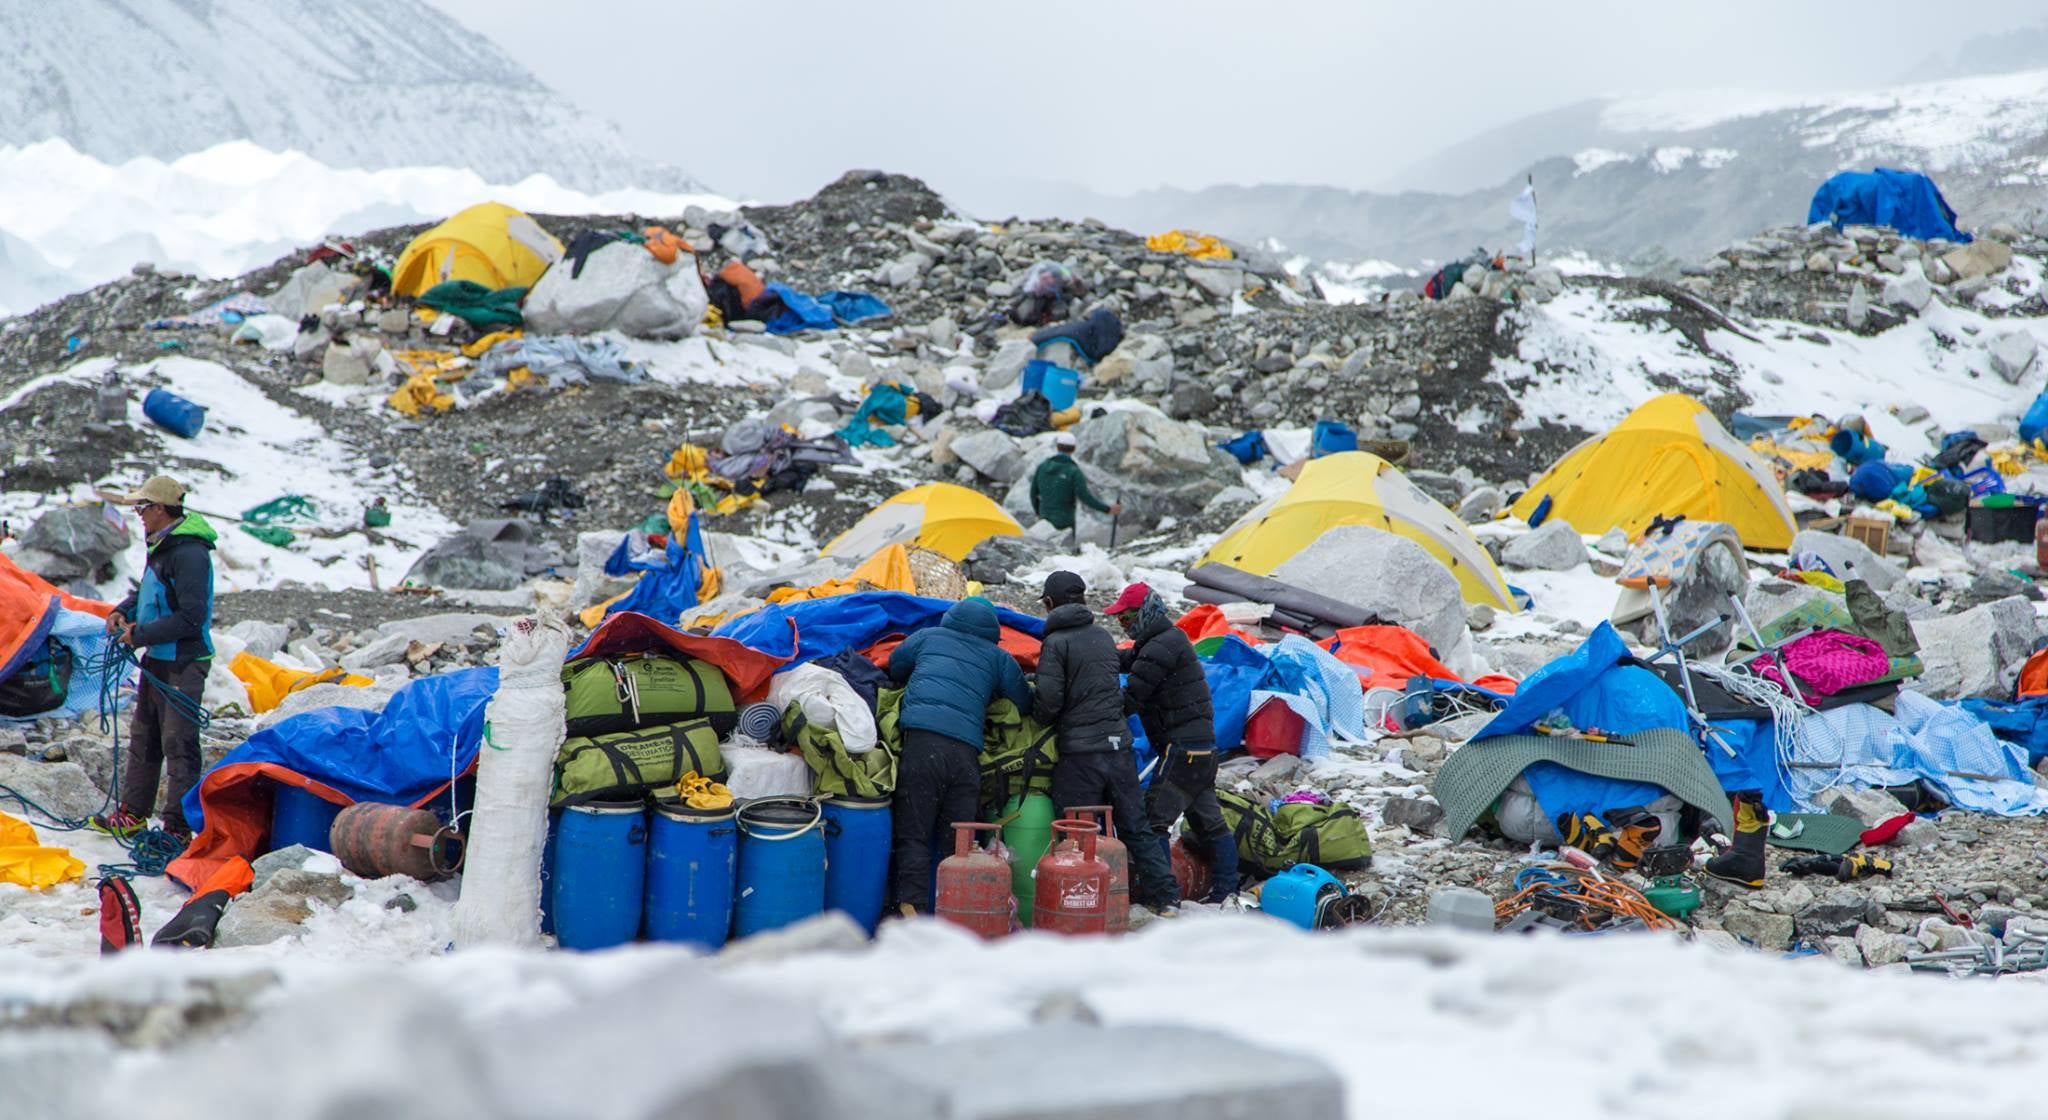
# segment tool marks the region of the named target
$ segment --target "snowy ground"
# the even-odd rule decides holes
[[[1584,1117],[1861,1117],[1947,1115],[1960,1098],[1984,1115],[2029,1115],[2038,1100],[2039,1055],[2048,1039],[2035,985],[1853,971],[1813,958],[1786,964],[1749,953],[1723,954],[1651,935],[1579,939],[1478,937],[1423,930],[1308,934],[1260,914],[1191,915],[1121,939],[1020,935],[989,945],[934,921],[892,926],[858,956],[823,951],[717,968],[711,976],[794,1009],[776,1030],[797,1041],[817,1031],[853,1047],[984,1036],[1029,1025],[1040,1006],[1078,1001],[1106,1025],[1188,1024],[1323,1061],[1343,1077],[1351,1117],[1516,1115],[1521,1108]],[[590,955],[459,952],[442,957],[416,939],[395,940],[321,916],[305,944],[288,957],[251,949],[192,954],[153,952],[65,965],[0,949],[0,1004],[21,1012],[249,978],[280,983],[261,1003],[267,1014],[300,1023],[373,988],[393,1015],[419,1001],[447,1008],[474,1046],[537,1016],[583,1023],[579,1046],[625,1043],[636,1023],[605,1008],[631,1008],[630,990],[703,984],[683,950],[647,946]],[[0,1064],[31,1101],[84,1055],[105,1056],[104,1043],[72,1031],[0,1036]],[[352,1081],[378,1085],[430,1073],[407,1050],[365,1042],[321,1050],[326,1074],[292,1099],[305,1107]],[[266,1051],[261,1032],[231,1032],[223,1044],[182,1051],[181,1067],[214,1068],[244,1046]],[[110,1087],[161,1077],[159,1058],[130,1054],[100,1067]],[[399,973],[383,964],[416,959]]]

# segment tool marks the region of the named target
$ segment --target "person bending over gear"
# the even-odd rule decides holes
[[[1076,572],[1056,571],[1046,578],[1041,599],[1048,610],[1038,666],[1032,716],[1039,724],[1056,729],[1058,754],[1051,778],[1050,796],[1059,815],[1074,806],[1110,805],[1117,833],[1128,840],[1133,873],[1132,895],[1140,904],[1157,911],[1171,910],[1179,896],[1166,852],[1146,841],[1152,831],[1147,818],[1119,681],[1120,657],[1114,640],[1096,621],[1084,602],[1086,584]]]
[[[932,838],[938,828],[979,820],[980,755],[988,706],[999,697],[1012,700],[1022,712],[1031,710],[1031,688],[1014,658],[999,646],[1000,630],[996,612],[987,600],[974,596],[950,607],[939,625],[914,633],[891,653],[888,669],[892,681],[905,686],[899,721],[903,734],[903,748],[892,806],[895,899],[905,913],[931,911]]]
[[[163,829],[177,839],[190,840],[190,828],[183,813],[183,799],[201,773],[199,730],[192,714],[199,710],[213,655],[210,633],[214,590],[211,558],[217,534],[199,514],[184,510],[185,486],[159,474],[122,499],[133,506],[145,529],[147,562],[137,590],[120,603],[106,620],[109,635],[138,654],[142,668],[131,718],[131,736],[116,810],[90,818],[93,828],[125,838],[144,826],[155,805],[161,770],[163,777]]]
[[[1202,665],[1188,637],[1172,623],[1159,596],[1142,582],[1128,585],[1107,611],[1135,641],[1121,656],[1128,679],[1125,690],[1125,710],[1138,715],[1161,767],[1147,793],[1147,812],[1162,856],[1169,856],[1170,828],[1185,813],[1195,841],[1209,851],[1214,881],[1206,902],[1221,902],[1235,893],[1238,879],[1236,842],[1225,822],[1214,790],[1217,771],[1212,702]]]

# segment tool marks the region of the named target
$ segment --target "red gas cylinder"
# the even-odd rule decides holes
[[[1034,928],[1062,934],[1106,933],[1110,868],[1097,853],[1098,829],[1092,822],[1065,820],[1054,822],[1055,842],[1038,864],[1035,875]]]
[[[2036,522],[2034,530],[2034,539],[2036,551],[2037,568],[2048,573],[2048,518],[2042,518]]]
[[[1183,899],[1198,901],[1207,898],[1213,883],[1213,872],[1206,858],[1195,851],[1184,836],[1176,839],[1171,848],[1171,866]]]
[[[331,849],[347,870],[362,878],[374,878],[400,873],[426,882],[447,878],[461,867],[465,845],[453,827],[444,826],[430,811],[405,806],[359,802],[345,808],[334,818],[329,837]]]
[[[1121,933],[1128,931],[1130,906],[1129,849],[1115,834],[1112,805],[1070,807],[1067,811],[1067,819],[1098,822],[1102,833],[1097,846],[1098,853],[1110,869],[1106,932]]]
[[[937,870],[936,916],[964,927],[990,940],[1010,932],[1013,903],[1010,866],[1004,859],[972,845],[975,831],[999,832],[999,825],[956,822],[955,853],[941,862]]]

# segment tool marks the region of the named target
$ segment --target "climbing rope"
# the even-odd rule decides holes
[[[130,648],[111,643],[101,655],[77,658],[74,664],[74,683],[79,673],[90,674],[97,682],[99,729],[111,737],[110,787],[118,782],[122,771],[122,747],[118,718],[121,693],[132,667],[139,674],[137,689],[146,678],[166,701],[173,714],[189,721],[202,733],[212,721],[202,702],[175,690],[142,665]],[[130,862],[98,865],[101,877],[161,876],[185,847],[184,841],[162,829],[145,826],[126,836],[110,836],[127,852]],[[92,831],[91,817],[108,813],[118,805],[111,789],[104,791],[100,809],[82,818],[69,817],[45,807],[21,791],[0,782],[0,798],[10,799],[50,822],[47,827],[56,832]]]
[[[1816,710],[1777,684],[1740,665],[1715,666],[1693,661],[1689,666],[1696,675],[1707,678],[1738,700],[1769,710],[1772,717],[1774,762],[1781,787],[1803,804],[1822,789],[1841,783],[1848,767],[1846,753],[1836,759],[1835,773],[1822,777],[1812,777],[1822,772],[1803,759],[1811,751],[1805,722]]]
[[[1496,923],[1505,922],[1533,907],[1553,916],[1568,914],[1582,930],[1599,929],[1615,919],[1635,919],[1651,930],[1678,929],[1677,923],[1657,909],[1640,892],[1622,882],[1563,863],[1524,868],[1513,880],[1517,892],[1495,906]]]

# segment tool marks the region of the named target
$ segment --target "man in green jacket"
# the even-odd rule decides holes
[[[1071,454],[1076,446],[1075,436],[1062,432],[1055,440],[1056,454],[1041,463],[1033,474],[1030,493],[1034,512],[1041,518],[1069,534],[1069,541],[1073,539],[1077,501],[1096,511],[1115,515],[1121,513],[1121,504],[1105,504],[1090,491],[1083,471]]]

